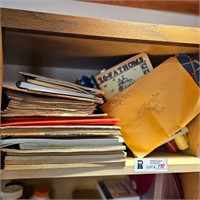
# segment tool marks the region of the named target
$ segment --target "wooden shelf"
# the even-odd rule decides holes
[[[112,66],[134,54],[145,52],[151,57],[153,63],[156,66],[162,62],[168,57],[178,53],[199,54],[199,28],[183,27],[121,21],[100,19],[96,19],[36,12],[1,8],[1,36],[0,46],[4,45],[0,50],[0,88],[2,85],[4,76],[5,82],[9,82],[8,78],[12,70],[12,84],[18,79],[18,72],[22,69],[27,69],[27,72],[34,72],[39,71],[44,73],[51,72],[54,76],[57,71],[61,72],[67,71],[70,65],[75,72],[87,69],[100,71],[106,62],[106,67]],[[195,120],[195,126],[189,124],[189,140],[190,146],[188,150],[181,154],[152,153],[147,157],[158,158],[167,158],[168,162],[168,173],[180,173],[185,198],[197,198],[199,190],[193,193],[194,185],[199,186],[200,161],[199,156],[199,136],[200,132],[197,124],[199,124],[198,116]],[[134,171],[134,165],[135,159],[131,157],[127,157],[125,167],[118,167],[114,166],[104,167],[80,167],[68,169],[66,168],[23,170],[1,170],[0,175],[2,180],[15,179],[30,179],[53,178],[76,177],[109,176],[113,176],[133,174],[139,174]],[[68,74],[71,79],[71,73],[66,73]],[[189,185],[185,183],[189,180]]]
[[[86,18],[73,16],[69,16],[27,11],[7,9],[1,9],[1,25],[4,30],[8,32],[19,32],[13,40],[16,42],[11,45],[21,45],[22,54],[24,48],[35,48],[38,54],[44,50],[45,55],[57,54],[72,56],[88,57],[117,56],[127,55],[145,51],[152,55],[162,55],[179,53],[181,52],[194,53],[198,52],[199,44],[199,32],[198,28],[184,27],[180,26],[162,25],[143,23],[112,20]],[[10,36],[6,41],[9,43]],[[25,35],[20,35],[25,32]]]
[[[27,11],[8,9],[3,8],[1,11],[1,26],[9,29],[16,30],[24,32],[30,32],[32,31],[45,34],[54,36],[56,35],[72,37],[78,38],[99,39],[103,40],[124,41],[135,41],[137,40],[144,43],[149,42],[153,43],[178,44],[197,45],[198,34],[198,28],[185,27],[181,26],[162,25],[145,23],[122,21],[91,18],[72,16],[44,13],[31,11]],[[188,37],[191,33],[192,37]]]
[[[102,176],[124,175],[133,174],[141,174],[134,171],[134,163],[135,161],[133,157],[127,157],[126,159],[126,163],[125,167],[117,167],[113,166],[105,167],[81,167],[81,164],[79,168],[67,169],[63,168],[59,169],[48,169],[26,170],[1,170],[1,178],[2,180],[11,179],[20,179],[43,178],[52,178],[73,177],[77,177]],[[148,157],[155,158],[167,158],[168,160],[168,172],[166,173],[173,173],[200,172],[200,160],[199,158],[183,154],[177,154],[161,153],[157,152],[148,156]]]
[[[135,0],[122,0],[118,1],[108,0],[81,0],[83,1],[97,3],[104,4],[108,4],[120,6],[124,6],[131,7],[147,9],[163,11],[177,12],[184,13],[188,13],[192,14],[199,15],[199,1],[191,0],[185,0],[180,3],[180,1],[174,0],[173,3],[171,1],[165,0],[160,1],[150,0],[139,0],[141,1]]]

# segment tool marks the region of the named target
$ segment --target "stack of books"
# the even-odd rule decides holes
[[[17,87],[9,87],[4,86],[3,91],[8,98],[8,104],[2,115],[3,118],[10,117],[30,117],[43,116],[47,117],[54,116],[58,117],[65,116],[87,116],[93,114],[97,106],[103,103],[102,97],[103,93],[101,90],[80,86],[79,85],[60,80],[56,80],[51,78],[35,75],[34,74],[21,72],[21,73],[25,78],[26,81],[19,81],[16,83]]]
[[[124,153],[125,148],[122,143],[123,143],[123,139],[119,136],[98,137],[94,134],[93,138],[90,133],[90,137],[77,137],[51,138],[42,138],[34,137],[28,138],[22,137],[3,139],[1,141],[1,151],[5,152],[6,154],[4,161],[4,169],[10,169],[14,170],[23,169],[33,169],[60,168],[93,167],[110,166],[114,164],[116,166],[123,167],[126,155],[125,151]],[[90,130],[95,130],[94,126]],[[88,132],[90,131],[88,128]]]
[[[103,103],[103,93],[97,89],[91,89],[64,81],[52,79],[28,73],[21,73],[25,78],[26,81],[20,81],[16,83],[19,88],[9,87],[3,87],[3,91],[8,101],[5,109],[2,114],[1,133],[1,151],[5,153],[4,165],[4,169],[10,170],[59,168],[102,167],[114,165],[120,167],[124,167],[126,157],[124,141],[121,136],[120,127],[116,125],[120,119],[108,117],[106,113],[96,114],[95,111],[99,105]]]

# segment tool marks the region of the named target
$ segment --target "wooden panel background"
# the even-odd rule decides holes
[[[3,73],[3,58],[2,43],[2,29],[0,25],[0,98],[2,95],[2,87]],[[1,97],[0,99],[0,106],[1,104]]]
[[[156,10],[169,11],[173,12],[186,13],[190,14],[199,15],[199,1],[197,0],[158,0],[154,1],[150,0],[82,0],[84,1],[97,3],[108,4],[116,5],[121,6],[133,7],[140,8]]]

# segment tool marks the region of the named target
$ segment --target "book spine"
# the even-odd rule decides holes
[[[100,194],[103,200],[104,198],[105,200],[108,199],[112,199],[112,197],[108,189],[105,184],[101,181],[99,181],[97,186]]]

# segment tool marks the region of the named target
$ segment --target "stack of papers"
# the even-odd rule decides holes
[[[3,86],[3,91],[4,95],[6,95],[8,100],[6,109],[3,111],[2,116],[3,118],[10,117],[14,117],[41,116],[87,116],[93,114],[97,106],[103,103],[103,93],[101,90],[80,86],[76,84],[71,83],[64,81],[49,78],[21,72],[21,73],[25,78],[26,81],[19,81],[16,83],[16,87]]]
[[[81,86],[63,81],[21,72],[26,81],[18,81],[16,84],[18,88],[4,86],[4,93],[8,100],[7,108],[2,112],[1,135],[1,151],[5,154],[4,165],[4,169],[11,170],[29,169],[64,168],[97,167],[103,167],[112,165],[122,167],[125,165],[125,157],[126,157],[124,141],[121,136],[120,127],[117,125],[120,119],[116,118],[108,117],[106,113],[96,114],[97,106],[103,104],[103,94],[100,90]]]
[[[121,166],[124,166],[124,163],[126,155],[125,151],[125,146],[121,144],[125,141],[119,136],[102,137],[100,136],[80,137],[56,138],[13,138],[5,139],[1,140],[1,150],[6,153],[4,164],[5,164],[4,169],[10,169],[14,170],[23,169],[41,169],[48,167],[49,168],[54,168],[55,166],[59,168],[76,167],[80,167],[85,165],[92,164],[99,166],[104,166],[113,164]]]

